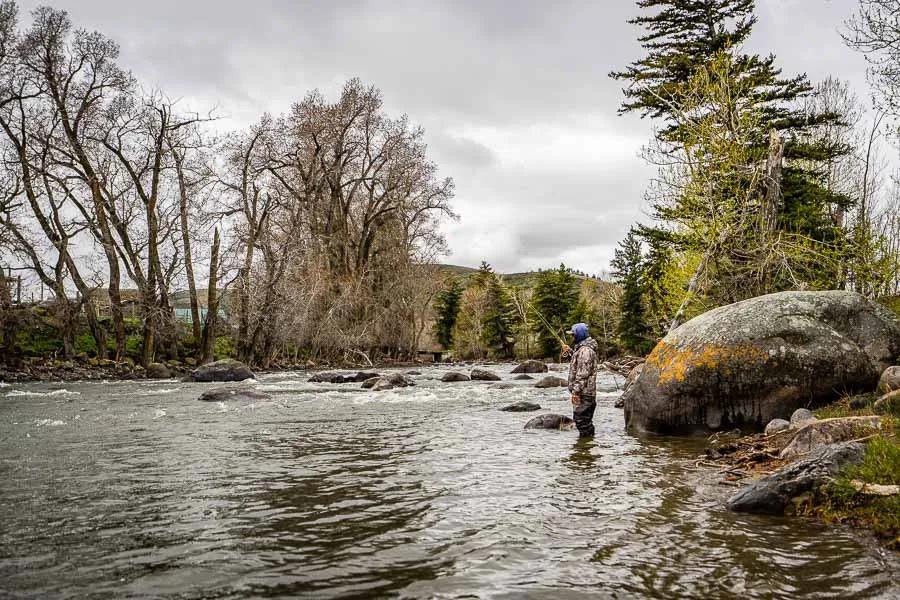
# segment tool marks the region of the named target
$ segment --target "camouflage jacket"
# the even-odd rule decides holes
[[[574,347],[570,367],[568,381],[568,389],[570,393],[589,398],[596,396],[596,369],[598,357],[598,345],[593,338],[589,337]]]

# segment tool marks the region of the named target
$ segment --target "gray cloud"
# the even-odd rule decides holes
[[[161,0],[152,3],[105,0],[53,0],[52,5],[68,10],[78,26],[102,31],[121,43],[122,61],[147,87],[158,87],[200,109],[218,105],[225,116],[221,126],[244,126],[266,112],[281,113],[313,87],[334,95],[346,79],[356,76],[382,89],[388,112],[407,115],[425,128],[432,158],[457,182],[456,208],[462,220],[446,224],[452,262],[474,265],[485,258],[504,271],[554,266],[564,259],[570,266],[594,273],[605,269],[617,240],[641,214],[643,192],[653,171],[639,159],[639,147],[650,138],[652,123],[633,116],[617,117],[621,86],[606,75],[640,56],[636,29],[625,22],[637,12],[634,2],[506,0],[291,1]],[[760,21],[747,49],[777,55],[787,74],[807,71],[815,80],[829,74],[851,80],[861,96],[865,97],[864,60],[844,47],[836,31],[856,3],[851,1],[759,0]],[[25,13],[37,3],[19,2]]]

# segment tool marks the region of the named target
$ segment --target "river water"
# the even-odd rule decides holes
[[[212,385],[166,381],[36,384],[2,384],[0,392],[0,596],[20,598],[260,598],[264,597],[719,598],[735,597],[900,598],[900,560],[858,532],[804,521],[730,514],[721,505],[732,489],[717,484],[710,471],[696,465],[702,442],[631,436],[624,431],[622,412],[612,406],[617,382],[610,374],[599,377],[600,396],[594,442],[578,442],[573,431],[523,431],[523,423],[536,413],[506,413],[497,409],[516,400],[538,401],[546,412],[570,412],[564,389],[539,390],[519,380],[511,390],[479,382],[446,384],[436,380],[446,367],[431,367],[415,377],[416,387],[374,393],[346,385],[308,384],[305,372],[261,375],[255,387],[272,394],[272,401],[201,403],[195,399]],[[508,381],[510,365],[491,366]]]

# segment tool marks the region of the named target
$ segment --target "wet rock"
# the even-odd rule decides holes
[[[270,400],[272,396],[248,386],[226,386],[205,391],[198,399],[205,402],[220,402],[238,400]]]
[[[785,466],[770,475],[754,481],[731,497],[726,504],[727,509],[737,512],[746,512],[770,514],[782,514],[792,498],[816,489],[827,482],[843,468],[860,463],[865,455],[865,446],[858,442],[846,442],[821,447],[799,461]]]
[[[523,374],[519,374],[512,378],[515,380],[533,380],[534,378],[528,374],[522,373]]]
[[[799,408],[792,413],[790,420],[790,427],[793,429],[799,429],[817,420],[813,413],[807,409],[803,408]]]
[[[623,392],[628,390],[634,383],[640,375],[643,370],[645,363],[642,362],[631,369],[628,374],[624,383]]]
[[[900,390],[900,366],[891,366],[884,370],[879,379],[877,390],[879,394],[885,394],[891,391]]]
[[[886,414],[900,417],[900,390],[895,390],[886,394],[880,398],[874,403],[873,408],[878,414]]]
[[[163,364],[154,362],[149,364],[146,370],[146,377],[150,379],[166,379],[172,377],[172,373],[169,367]]]
[[[760,429],[773,418],[784,418],[800,406],[815,406],[836,400],[844,390],[870,391],[875,387],[878,377],[900,351],[900,320],[885,308],[853,292],[827,291],[823,292],[784,292],[758,297],[708,311],[670,332],[654,349],[625,394],[625,417],[628,428],[663,433],[681,433],[724,429],[743,425]]]
[[[364,382],[368,380],[380,377],[380,374],[372,372],[358,372],[354,374],[350,374],[337,372],[321,372],[314,375],[308,379],[309,382],[318,383],[331,383],[335,384],[354,383]]]
[[[422,374],[420,371],[414,370],[410,370],[403,373],[407,376],[418,376]]]
[[[224,359],[203,365],[192,371],[189,379],[196,382],[218,382],[239,381],[254,378],[254,373],[244,364],[236,360],[230,359]]]
[[[398,387],[406,387],[415,385],[413,381],[409,379],[406,375],[399,373],[393,373],[385,376],[378,376],[365,380],[362,384],[362,389],[371,389],[374,391],[381,391]]]
[[[535,384],[535,388],[543,389],[547,388],[558,387],[567,387],[568,383],[567,380],[560,377],[554,376],[548,376],[543,378]]]
[[[788,460],[794,460],[826,445],[862,438],[875,433],[881,429],[881,418],[877,416],[862,416],[827,419],[810,422],[798,431],[787,446],[780,452],[780,458]]]
[[[569,430],[574,429],[574,421],[570,417],[558,414],[545,414],[533,418],[526,423],[524,429],[540,429],[563,430]]]
[[[525,401],[521,401],[513,404],[508,405],[500,409],[501,411],[510,412],[527,412],[536,411],[541,409],[541,405],[531,402]]]
[[[776,434],[780,432],[790,430],[790,422],[784,419],[774,419],[768,423],[765,429],[765,434],[768,436]]]
[[[501,379],[498,375],[488,370],[479,368],[471,369],[470,375],[470,379],[474,381],[500,381]]]
[[[513,369],[512,373],[516,374],[539,373],[549,372],[546,364],[541,361],[535,360],[526,360]]]
[[[452,371],[444,374],[441,378],[441,382],[459,382],[470,381],[469,376],[459,372]]]
[[[498,389],[500,390],[513,389],[517,387],[516,385],[511,383],[505,382],[500,382],[502,383],[497,383],[491,386],[490,385],[491,389]]]

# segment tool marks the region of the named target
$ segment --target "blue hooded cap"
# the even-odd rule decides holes
[[[587,339],[589,335],[588,330],[587,324],[583,323],[578,323],[573,325],[567,333],[574,335],[574,343],[577,344]]]

